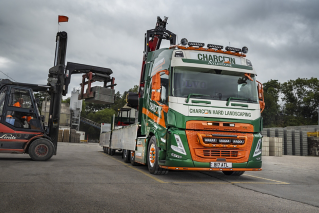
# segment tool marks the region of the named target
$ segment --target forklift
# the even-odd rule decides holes
[[[88,102],[93,102],[97,101],[100,103],[110,104],[114,102],[114,97],[99,94],[103,91],[107,94],[114,94],[115,79],[110,77],[113,72],[108,68],[99,67],[69,62],[65,65],[67,42],[67,32],[58,32],[56,38],[56,44],[54,66],[49,69],[48,80],[47,85],[40,85],[17,82],[13,82],[8,79],[4,79],[0,80],[0,153],[27,153],[34,161],[44,161],[49,160],[52,156],[57,154],[57,150],[61,102],[62,96],[66,95],[68,91],[68,86],[70,82],[72,74],[82,74],[81,93],[78,100],[84,99]],[[39,102],[34,96],[34,92],[39,92],[42,91],[47,92],[50,100],[50,105],[48,125],[44,126],[44,116],[40,115],[38,106]],[[104,82],[103,87],[92,87],[91,84],[97,81]],[[102,98],[107,96],[107,100]]]

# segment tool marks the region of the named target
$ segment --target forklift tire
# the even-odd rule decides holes
[[[124,148],[123,153],[123,158],[125,163],[129,163],[130,161],[130,151],[129,150],[125,150]]]
[[[130,154],[130,159],[131,165],[136,166],[139,164],[135,162],[135,151],[131,151],[129,152]]]
[[[44,161],[48,160],[53,156],[54,150],[54,146],[52,142],[47,139],[43,138],[41,138],[33,141],[29,147],[28,152],[32,160],[39,161]]]
[[[148,145],[147,159],[148,169],[151,174],[158,175],[164,175],[168,173],[168,170],[166,169],[160,168],[158,164],[158,148],[156,144],[156,140],[155,136],[152,136]]]
[[[244,174],[245,171],[223,171],[224,175],[231,176],[242,176],[240,175]]]

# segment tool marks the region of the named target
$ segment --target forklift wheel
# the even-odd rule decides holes
[[[29,148],[29,154],[32,160],[39,161],[44,161],[49,160],[52,156],[54,152],[54,147],[51,141],[48,140],[44,138],[39,138],[41,139],[36,139],[36,140],[32,142]]]

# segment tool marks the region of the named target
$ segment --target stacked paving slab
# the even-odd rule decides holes
[[[292,141],[293,151],[293,155],[300,155],[300,130],[293,130],[292,135]]]
[[[282,138],[274,137],[263,137],[262,142],[262,155],[265,156],[271,156],[282,157],[282,142],[283,142]]]
[[[283,157],[282,156],[282,138],[274,137],[270,137],[269,140],[269,156]]]
[[[285,148],[286,150],[285,154],[288,155],[293,155],[293,151],[292,138],[292,130],[286,130],[285,128],[284,133],[284,139],[286,146]]]
[[[307,156],[308,154],[308,144],[307,131],[300,131],[300,155],[303,156]]]
[[[263,137],[262,142],[262,156],[269,156],[269,137]]]
[[[290,126],[283,128],[264,128],[262,132],[260,133],[265,137],[274,137],[281,138],[282,140],[282,154],[287,155],[292,155],[305,156],[310,155],[313,153],[311,148],[309,144],[313,147],[313,142],[315,139],[310,141],[310,137],[307,137],[307,133],[310,132],[314,132],[319,131],[319,125],[309,125],[307,126]],[[319,144],[318,146],[318,151],[319,149]],[[319,142],[319,138],[317,138],[318,140]]]

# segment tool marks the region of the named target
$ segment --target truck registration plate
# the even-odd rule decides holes
[[[220,162],[210,162],[210,167],[213,168],[232,168],[232,163]]]

